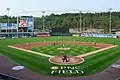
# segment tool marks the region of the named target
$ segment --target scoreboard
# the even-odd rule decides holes
[[[34,18],[31,16],[21,16],[19,19],[19,28],[26,28],[30,31],[33,31],[34,27]]]

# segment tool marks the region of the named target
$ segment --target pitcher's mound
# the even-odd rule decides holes
[[[79,57],[69,57],[69,62],[63,62],[62,57],[60,56],[57,56],[49,58],[49,62],[54,63],[52,64],[63,65],[75,65],[80,64],[84,62],[84,59]]]
[[[58,48],[58,50],[70,50],[70,48],[64,48],[60,47],[62,48]]]

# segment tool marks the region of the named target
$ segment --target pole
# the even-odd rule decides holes
[[[81,12],[83,11],[79,11],[79,17],[80,29],[80,34],[82,31],[81,25],[82,23],[81,16]]]
[[[9,23],[9,14],[10,8],[6,8],[6,9],[8,12],[8,25]]]
[[[111,22],[112,22],[111,19],[111,11],[110,13],[110,34],[111,32],[112,23]]]
[[[42,11],[43,15],[42,13],[43,21],[43,31],[45,26],[44,22],[45,20],[44,19],[44,15],[45,11]]]
[[[1,26],[0,28],[0,33],[1,31]]]
[[[18,33],[19,23],[19,19],[17,15],[17,36],[18,38]]]
[[[109,8],[109,33],[111,33],[112,29],[112,16],[111,12],[112,8]]]
[[[8,25],[9,23],[9,9],[8,11]]]
[[[6,9],[8,12],[8,17],[7,28],[8,32],[9,32],[8,28],[9,20],[9,14],[10,8],[6,8]],[[7,31],[6,30],[6,32],[7,32]],[[8,35],[9,37],[9,34]]]

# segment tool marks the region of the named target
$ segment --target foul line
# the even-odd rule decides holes
[[[99,52],[113,48],[117,46],[118,45],[113,45],[115,46],[112,46],[104,48],[97,50],[84,54],[77,56],[78,57],[85,57]]]
[[[48,57],[55,57],[51,55],[50,55],[37,52],[29,50],[27,50],[25,49],[12,46],[8,46],[8,47],[13,48],[18,50],[22,50],[23,51],[32,53],[37,54],[41,56]]]
[[[105,48],[104,48],[97,50],[87,53],[81,55],[75,56],[78,57],[84,57],[92,55],[102,51],[110,49],[116,47],[117,45],[113,46],[112,46]],[[12,46],[8,46],[8,47],[13,48],[19,50],[26,51],[24,52],[29,52],[34,54],[38,54],[38,55],[46,57],[54,57],[54,56],[46,54],[33,51],[24,49],[22,48],[20,48]]]

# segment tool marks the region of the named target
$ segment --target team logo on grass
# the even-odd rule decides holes
[[[52,68],[51,66],[51,71],[52,69],[51,74],[83,74],[85,72],[81,70],[79,66],[73,66],[75,67],[67,66],[53,66]]]
[[[120,65],[116,64],[110,65],[114,68],[120,68]]]
[[[59,68],[56,66],[51,67],[52,70],[57,70]]]

